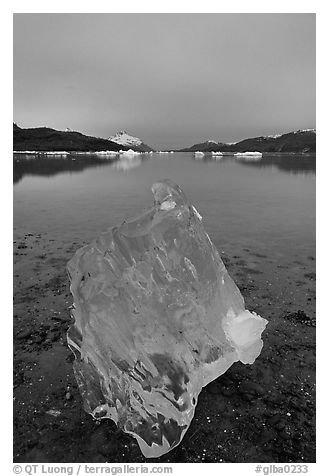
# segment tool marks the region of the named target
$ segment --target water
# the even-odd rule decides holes
[[[90,241],[102,231],[152,205],[151,184],[163,178],[173,179],[181,187],[203,217],[205,227],[220,252],[236,265],[249,270],[249,280],[260,284],[268,281],[277,290],[277,296],[293,295],[304,302],[309,284],[303,275],[313,272],[315,250],[315,157],[297,156],[268,156],[259,161],[248,162],[229,157],[216,160],[208,157],[196,161],[193,153],[154,154],[153,158],[137,159],[115,162],[88,156],[77,156],[74,160],[67,158],[32,158],[28,160],[20,157],[14,161],[14,239],[18,242],[26,234],[41,234],[57,253],[74,244],[75,248]],[[302,283],[299,296],[296,284],[298,280]]]
[[[152,204],[151,184],[159,179],[170,178],[182,187],[189,199],[203,216],[206,228],[217,244],[234,246],[243,243],[245,247],[256,241],[261,248],[281,250],[290,253],[289,248],[314,251],[315,233],[315,158],[308,158],[285,156],[265,158],[258,162],[246,162],[232,158],[217,160],[194,160],[194,154],[178,153],[167,156],[157,155],[152,158],[131,163],[136,166],[126,170],[118,168],[118,164],[107,161],[98,161],[96,165],[94,158],[78,158],[74,161],[66,159],[31,159],[27,162],[20,160],[14,163],[14,175],[17,181],[14,188],[14,222],[16,231],[40,232],[45,231],[73,242],[77,236],[88,242],[97,233]]]

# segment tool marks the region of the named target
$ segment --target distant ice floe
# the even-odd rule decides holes
[[[69,155],[69,152],[65,151],[32,151],[28,150],[26,151],[13,151],[14,154],[34,155],[42,155],[61,156],[65,156]]]
[[[212,151],[212,153],[211,151],[212,155],[217,156],[223,156],[223,153],[219,151]]]
[[[106,150],[108,151],[99,151],[95,152],[96,155],[100,155],[101,156],[105,155],[106,156],[114,156],[120,153],[117,151],[112,151]]]
[[[141,155],[141,153],[133,150],[134,149],[130,149],[126,151],[122,150],[119,151],[120,155],[124,156],[125,157],[132,157]]]
[[[51,151],[47,152],[44,152],[45,155],[56,156],[65,156],[69,155],[69,152],[63,151]]]
[[[234,154],[235,157],[239,158],[243,158],[247,160],[260,160],[262,157],[262,153],[260,152],[255,151],[253,152],[239,152]]]
[[[193,154],[195,154],[195,157],[202,157],[206,154],[203,153],[205,152],[197,151]]]

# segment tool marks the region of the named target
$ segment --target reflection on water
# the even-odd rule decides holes
[[[65,157],[43,157],[24,155],[20,154],[19,156],[14,156],[13,169],[13,173],[14,183],[17,184],[26,175],[45,176],[49,177],[53,175],[70,172],[71,173],[81,172],[88,168],[104,166],[110,166],[117,170],[127,171],[140,166],[145,161],[152,159],[165,160],[169,156],[158,156],[155,154],[151,158],[143,155],[129,157],[121,156],[116,158],[110,157],[106,158],[98,155],[81,155]],[[184,154],[176,153],[169,158],[174,167],[178,166],[174,162],[179,160],[181,156],[189,157],[198,162],[202,162],[206,164],[216,162],[221,165],[226,161],[238,161],[242,166],[262,168],[275,167],[282,171],[298,174],[301,173],[315,173],[316,169],[316,160],[314,156],[300,155],[266,155],[256,160],[248,157],[218,156],[206,155],[203,157],[195,157],[193,153],[189,154]]]
[[[126,171],[137,167],[141,165],[142,161],[141,157],[135,156],[130,158],[125,157],[121,157],[117,160],[113,162],[112,167],[118,170],[121,170]]]
[[[294,173],[315,173],[316,169],[316,157],[313,155],[297,155],[282,154],[278,155],[263,155],[263,157],[241,156],[235,157],[229,155],[219,156],[206,155],[203,157],[193,157],[194,160],[201,161],[206,163],[219,161],[232,160],[237,160],[242,165],[247,166],[264,168],[269,167],[275,167],[283,171]]]
[[[26,175],[46,176],[49,177],[53,175],[64,173],[75,173],[80,172],[88,168],[110,165],[119,170],[127,170],[141,165],[143,159],[138,156],[131,159],[122,157],[113,159],[113,157],[106,158],[95,154],[94,156],[88,155],[84,155],[70,156],[66,158],[58,156],[49,158],[50,157],[43,157],[19,154],[21,155],[14,157],[13,168],[13,181],[15,185]]]
[[[281,170],[298,174],[299,173],[315,173],[316,169],[316,161],[315,157],[309,156],[298,155],[294,156],[264,156],[261,160],[257,161],[241,161],[244,165],[258,167],[276,167]]]

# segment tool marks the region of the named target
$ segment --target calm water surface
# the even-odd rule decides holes
[[[196,207],[203,217],[205,227],[218,248],[231,253],[247,247],[288,259],[301,254],[315,254],[315,158],[294,156],[266,157],[257,162],[247,162],[228,157],[218,160],[211,159],[195,160],[192,153],[176,153],[166,155],[154,154],[152,159],[138,159],[113,163],[88,156],[71,159],[31,159],[27,161],[22,158],[14,161],[14,233],[16,237],[24,233],[45,233],[63,242],[88,241],[103,230],[152,205],[151,184],[163,178],[170,178],[183,188],[188,198]]]

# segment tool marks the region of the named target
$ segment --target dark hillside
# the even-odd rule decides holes
[[[90,151],[111,150],[115,151],[121,149],[126,150],[127,148],[108,140],[84,135],[78,132],[65,132],[45,127],[37,128],[30,128],[24,129],[14,124],[13,129],[13,150],[18,151],[22,151],[26,150],[31,151]]]
[[[276,137],[263,136],[245,139],[234,144],[228,144],[220,142],[216,143],[217,142],[208,141],[203,143],[199,143],[187,148],[181,149],[181,151],[196,151],[209,152],[213,151],[232,152],[243,152],[250,151],[285,153],[312,153],[316,152],[316,131],[311,130],[291,132]]]

